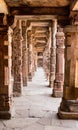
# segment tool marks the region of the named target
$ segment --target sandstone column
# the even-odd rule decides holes
[[[64,29],[66,38],[65,45],[65,73],[64,88],[63,96],[61,104],[58,112],[58,116],[61,118],[70,119],[78,119],[78,25],[72,25],[65,27],[65,31]]]
[[[37,52],[35,50],[34,54],[35,58],[35,67],[34,65],[35,68],[35,72],[37,69]]]
[[[28,52],[28,80],[31,81],[32,79],[32,50],[31,37],[31,30],[28,30],[27,33],[27,40]]]
[[[51,43],[52,41],[51,45],[50,58],[50,87],[53,87],[55,76],[55,72],[56,58],[56,39],[55,35],[56,37],[57,27],[57,20],[53,20],[55,21],[52,21],[52,25],[51,34],[52,32],[51,39]]]
[[[26,21],[22,21],[22,34],[23,38],[22,45],[22,70],[23,82],[23,86],[27,86],[27,46],[26,33],[26,27],[27,29],[26,25]]]
[[[8,29],[7,25],[4,26],[3,24],[1,27],[0,25],[0,119],[10,119],[11,117],[12,115],[13,117],[13,95],[12,90],[13,88],[11,78],[12,80],[11,75],[11,71],[12,61],[11,56],[12,58],[11,42],[12,42],[11,39],[11,35],[9,34],[12,34],[12,30],[9,26],[9,32]],[[0,19],[2,18],[0,15]],[[0,24],[2,24],[1,22]]]
[[[64,79],[64,41],[65,37],[64,36],[63,29],[59,27],[58,26],[58,30],[56,36],[56,71],[54,84],[53,89],[53,94],[51,94],[55,97],[62,97],[63,93],[63,89]]]
[[[23,83],[22,80],[22,38],[21,25],[21,21],[19,20],[17,20],[17,24],[15,29],[14,27],[13,40],[13,61],[14,75],[14,87],[13,85],[14,96],[21,96],[22,94]]]
[[[50,57],[49,50],[49,42],[48,42],[43,53],[43,65],[45,72],[47,80],[49,79],[49,66],[50,60],[49,62]]]

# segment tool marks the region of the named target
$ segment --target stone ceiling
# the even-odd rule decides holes
[[[68,6],[70,4],[71,0],[6,0],[4,1],[8,4],[7,5],[11,7],[23,5],[30,7],[55,7]]]

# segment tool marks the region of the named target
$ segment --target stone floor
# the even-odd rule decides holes
[[[15,106],[15,110],[16,114],[15,117],[10,120],[0,120],[0,130],[78,130],[78,121],[76,120],[66,120],[58,119],[56,114],[61,100],[60,98],[55,98],[51,97],[52,89],[48,87],[48,81],[46,79],[44,72],[42,68],[38,68],[32,81],[28,83],[28,87],[24,87],[23,93],[24,92],[23,96],[22,96],[18,98],[14,98]]]

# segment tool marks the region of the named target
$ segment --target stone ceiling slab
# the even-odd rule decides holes
[[[56,7],[67,6],[70,4],[71,0],[5,0],[5,1],[8,5],[9,6],[11,7],[23,5],[31,7],[54,7],[52,6]]]

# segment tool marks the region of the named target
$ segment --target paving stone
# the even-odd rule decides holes
[[[61,100],[61,98],[54,98],[51,96],[52,92],[52,88],[47,87],[45,86],[49,84],[47,83],[49,82],[45,83],[45,79],[43,70],[41,69],[39,69],[36,73],[34,78],[33,78],[32,82],[28,83],[28,86],[23,88],[24,93],[23,96],[19,97],[20,98],[15,97],[14,100],[15,109],[16,113],[15,117],[10,120],[0,120],[0,130],[78,130],[78,120],[66,120],[58,119],[57,116],[58,107],[59,107]],[[42,77],[43,75],[43,79]]]
[[[38,121],[38,119],[36,118],[23,118],[25,119],[21,118],[14,118],[16,119],[6,120],[8,121],[3,121],[7,128],[23,128],[34,123]]]
[[[5,129],[5,125],[4,125],[2,120],[0,120],[0,130],[4,130]]]
[[[25,118],[29,116],[29,110],[17,110],[15,111],[16,113],[16,117],[21,118]]]
[[[36,124],[33,124],[21,130],[44,130],[44,126],[43,126],[39,124],[35,123]]]
[[[75,123],[77,130],[78,128],[78,121],[76,121]]]
[[[42,119],[38,120],[38,123],[44,125],[51,125],[51,119],[49,118],[40,118]]]
[[[30,113],[29,116],[32,117],[40,118],[43,117],[46,112],[37,108],[33,109],[30,109]]]
[[[16,130],[11,128],[7,128],[5,127],[5,128],[3,128],[2,130]],[[1,130],[1,129],[0,130]],[[16,129],[17,130],[17,129]],[[19,130],[20,130],[20,129]]]
[[[75,122],[77,121],[73,120],[68,120],[58,119],[57,116],[57,112],[53,112],[52,114],[52,118],[51,125],[54,126],[58,126],[63,127],[67,128],[65,127],[70,128],[76,128]]]
[[[69,128],[56,126],[46,126],[45,125],[44,130],[78,130],[75,128]]]

